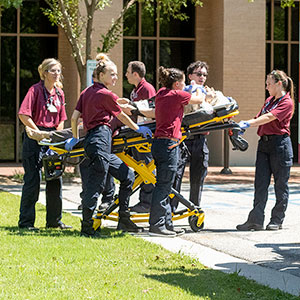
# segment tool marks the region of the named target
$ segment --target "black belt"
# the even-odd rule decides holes
[[[265,142],[271,141],[273,139],[277,137],[281,137],[284,138],[290,136],[286,133],[282,135],[274,135],[276,134],[272,135],[265,135],[261,136],[261,140]]]

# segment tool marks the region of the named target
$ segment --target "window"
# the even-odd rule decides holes
[[[154,12],[150,13],[144,9],[142,4],[137,3],[128,11],[124,19],[123,52],[123,69],[126,73],[128,62],[135,60],[139,60],[144,62],[146,66],[146,79],[158,89],[157,75],[156,73],[159,66],[170,67],[175,67],[185,71],[188,65],[194,61],[195,51],[195,9],[191,3],[182,11],[189,17],[188,21],[171,20],[167,22],[167,18],[161,18],[161,22],[157,21],[157,17]],[[128,84],[126,77],[124,75],[123,80],[123,95],[128,98],[133,86]]]
[[[24,0],[21,9],[16,9],[12,8],[4,10],[0,19],[0,53],[1,57],[0,72],[0,144],[3,145],[0,149],[0,161],[19,161],[21,145],[21,132],[23,128],[18,120],[17,113],[18,109],[30,86],[39,81],[39,75],[37,69],[42,60],[48,57],[57,57],[58,30],[57,27],[51,25],[47,18],[42,13],[41,8],[47,6],[45,1],[33,0]]]

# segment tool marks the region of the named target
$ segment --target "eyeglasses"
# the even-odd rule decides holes
[[[194,74],[197,76],[202,77],[200,76],[207,77],[208,75],[208,73],[196,72],[191,73]]]
[[[47,72],[51,74],[56,74],[54,73],[58,74],[61,74],[61,70],[59,69],[50,69],[52,70],[47,70]]]

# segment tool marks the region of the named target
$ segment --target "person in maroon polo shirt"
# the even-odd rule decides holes
[[[155,137],[152,146],[152,153],[156,167],[156,182],[152,198],[149,222],[150,226],[149,231],[150,236],[173,237],[184,233],[184,229],[175,229],[173,225],[169,197],[175,177],[178,164],[178,148],[179,142],[182,136],[181,129],[181,125],[185,106],[189,103],[194,104],[199,104],[206,100],[212,100],[203,93],[195,93],[191,94],[182,90],[185,86],[185,76],[183,72],[174,68],[166,69],[160,66],[159,71],[159,79],[160,83],[163,87],[159,90],[155,98],[155,110],[156,126]]]
[[[148,82],[147,82],[145,78],[146,72],[146,68],[144,63],[140,61],[132,61],[128,63],[128,65],[127,70],[125,76],[127,77],[128,83],[129,83],[135,86],[130,95],[130,100],[134,102],[142,100],[149,99],[155,96],[156,95],[156,91],[154,87]]]
[[[110,120],[114,117],[119,119],[125,125],[146,137],[148,135],[153,136],[151,131],[148,127],[139,126],[130,119],[121,109],[117,102],[118,96],[108,89],[112,87],[116,84],[117,78],[117,68],[115,64],[104,55],[97,63],[96,74],[98,81],[91,86],[84,90],[81,94],[71,119],[73,138],[68,139],[64,147],[70,151],[78,141],[78,120],[81,115],[83,124],[87,132],[84,142],[84,148],[87,155],[91,162],[88,169],[88,178],[85,192],[83,196],[82,205],[82,218],[81,235],[87,237],[96,237],[100,235],[93,229],[93,214],[96,207],[98,197],[103,192],[108,172],[120,181],[119,200],[119,220],[117,229],[132,232],[138,232],[142,230],[130,220],[130,214],[128,210],[129,198],[132,191],[132,186],[135,179],[134,172],[119,158],[111,152],[112,133]]]
[[[130,95],[130,100],[134,102],[138,101],[153,98],[156,94],[156,90],[150,83],[146,81],[145,77],[146,73],[146,68],[143,62],[139,61],[132,61],[128,63],[126,75],[128,83],[132,84],[136,87],[132,91]],[[140,213],[145,213],[150,212],[150,208],[151,204],[152,194],[154,186],[153,184],[143,184],[140,190],[139,197],[139,202],[131,208],[130,206],[130,211]],[[133,158],[139,161],[143,160],[146,164],[150,163],[153,159],[151,153],[142,153],[133,148],[132,152]],[[136,122],[140,122],[144,121],[144,118],[140,116],[130,116]]]
[[[20,120],[24,125],[37,131],[42,130],[45,134],[50,131],[63,128],[64,122],[67,118],[65,108],[65,103],[64,94],[61,88],[61,66],[60,62],[52,58],[44,60],[38,69],[41,80],[40,82],[30,87],[22,103],[18,113]],[[19,227],[30,230],[39,230],[34,226],[35,218],[35,204],[38,200],[40,188],[40,183],[42,163],[42,155],[47,151],[48,147],[38,145],[37,141],[28,137],[25,131],[23,137],[23,144],[22,161],[25,173],[20,206]],[[50,181],[46,181],[46,227],[65,229],[73,228],[62,223],[62,178]]]
[[[290,121],[294,112],[294,87],[292,79],[286,75],[283,71],[275,70],[267,75],[266,88],[270,95],[266,100],[261,110],[254,119],[246,121],[241,121],[239,124],[242,129],[250,127],[258,127],[257,133],[260,137],[257,150],[255,180],[255,188],[253,208],[249,213],[247,221],[243,224],[237,225],[236,229],[241,231],[256,230],[262,230],[265,216],[264,212],[268,196],[268,190],[272,174],[274,178],[274,185],[276,200],[275,206],[272,209],[270,222],[266,227],[267,230],[278,230],[282,228],[282,224],[284,219],[289,197],[289,191],[288,182],[290,174],[290,169],[293,163],[293,153],[290,135]]]

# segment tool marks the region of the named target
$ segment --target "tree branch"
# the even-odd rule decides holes
[[[84,64],[81,52],[80,51],[80,46],[77,40],[74,36],[74,32],[70,20],[71,18],[69,14],[68,14],[65,6],[63,0],[58,0],[59,7],[63,17],[63,20],[61,25],[72,48],[73,55],[77,65],[79,73],[83,73]]]
[[[87,12],[87,16],[91,16],[92,17],[88,17],[87,21],[86,30],[86,60],[88,60],[92,58],[91,55],[91,47],[92,35],[94,14],[96,9],[96,4],[97,4],[96,0],[92,0],[90,5],[88,2],[88,0],[85,0],[86,8]],[[89,37],[91,38],[88,38]]]

